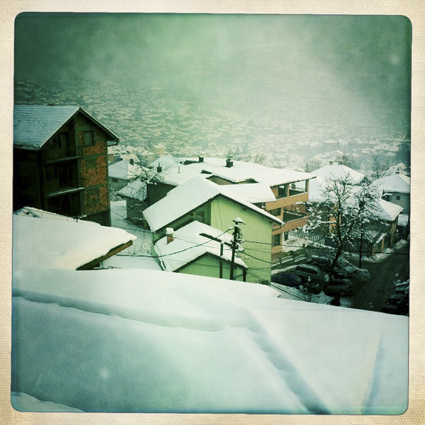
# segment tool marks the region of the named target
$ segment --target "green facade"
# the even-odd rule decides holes
[[[197,259],[193,262],[177,270],[179,273],[183,273],[209,277],[220,278],[220,259],[213,255],[207,253]],[[229,280],[230,274],[230,262],[221,259],[222,263],[222,277]],[[235,280],[243,281],[243,272],[242,268],[238,267],[235,270]]]
[[[247,281],[252,282],[259,282],[263,280],[270,281],[271,274],[272,222],[265,217],[242,205],[222,196],[218,196],[211,201],[211,221],[210,225],[215,228],[224,231],[234,225],[233,220],[238,217],[242,219],[245,224],[241,224],[240,227],[242,234],[244,252],[238,253],[238,257],[242,259],[249,267],[247,277]],[[229,235],[233,232],[229,230]]]
[[[154,243],[165,236],[165,229],[169,227],[174,229],[175,231],[196,220],[204,223],[224,232],[226,231],[229,235],[233,234],[234,219],[238,217],[242,219],[245,224],[241,224],[240,227],[242,234],[244,252],[237,252],[237,257],[241,259],[248,267],[246,280],[249,282],[260,282],[265,281],[270,282],[271,274],[272,232],[272,222],[260,213],[257,213],[247,206],[242,205],[226,197],[219,195],[211,200],[176,220],[168,224],[154,233],[153,238]],[[202,268],[205,258],[204,256],[199,264],[193,263],[178,271],[182,272],[199,275],[218,277],[217,273],[212,275],[208,273],[207,268]],[[228,270],[223,277],[228,278],[230,273]],[[242,274],[242,270],[238,270],[238,275]],[[217,258],[215,268],[217,266],[219,259]]]

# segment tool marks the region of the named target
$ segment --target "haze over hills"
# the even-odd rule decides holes
[[[400,16],[196,15],[97,14],[21,14],[16,21],[15,59],[16,103],[70,103],[84,106],[117,133],[124,143],[162,142],[172,154],[206,151],[223,155],[230,149],[251,150],[265,152],[281,165],[292,163],[301,166],[309,156],[331,147],[360,155],[364,142],[410,139],[410,21]],[[323,144],[330,140],[337,143]],[[361,154],[367,157],[371,151]]]

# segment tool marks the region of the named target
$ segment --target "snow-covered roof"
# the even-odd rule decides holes
[[[120,229],[109,227],[105,227],[93,222],[79,220],[61,219],[49,216],[48,214],[37,217],[31,214],[20,213],[13,215],[13,259],[15,268],[31,268],[35,269],[50,268],[76,269],[108,254],[111,250],[136,239],[136,237]]]
[[[341,179],[349,176],[351,184],[357,184],[361,182],[364,178],[364,174],[354,170],[349,167],[340,164],[336,162],[332,163],[324,166],[318,169],[311,172],[315,176],[324,178],[325,179],[333,179],[331,180]]]
[[[309,183],[308,200],[311,202],[320,202],[324,200],[325,198],[323,195],[323,188],[326,183],[325,179],[321,177],[317,177],[317,178],[310,180]]]
[[[35,150],[39,150],[59,129],[77,113],[81,113],[87,117],[108,134],[112,141],[118,141],[118,137],[84,110],[77,106],[59,106],[37,105],[14,105],[14,146],[24,149]]]
[[[174,232],[174,240],[167,244],[167,237],[164,237],[155,244],[155,250],[166,271],[173,271],[177,270],[191,262],[208,253],[212,255],[223,259],[227,261],[231,261],[232,250],[228,245],[223,245],[223,255],[220,257],[220,242],[202,235],[208,235],[229,244],[232,239],[231,235],[200,222],[194,221]],[[244,268],[249,267],[241,260],[235,257],[235,263]]]
[[[400,214],[398,220],[398,225],[402,227],[406,227],[409,223],[409,218],[410,218],[408,214]]]
[[[14,377],[12,391],[85,411],[117,412],[303,414],[403,414],[408,404],[408,341],[409,321],[407,317],[276,298],[278,293],[268,286],[159,271],[134,269],[77,272],[69,270],[23,270],[14,274],[13,288],[15,325],[13,329],[14,348],[18,354],[12,364]]]
[[[384,192],[397,193],[410,193],[410,178],[402,174],[394,174],[387,176],[385,176],[373,182],[372,185],[379,190]]]
[[[315,177],[311,174],[288,169],[282,169],[270,167],[254,163],[232,160],[232,167],[226,167],[226,160],[221,158],[213,158],[207,157],[201,162],[197,159],[192,158],[180,159],[180,162],[191,161],[188,165],[168,162],[164,167],[163,178],[164,183],[177,186],[198,175],[201,175],[206,178],[214,176],[219,177],[235,184],[251,180],[254,182],[267,184],[270,187],[293,182],[304,181]],[[162,164],[160,159],[156,161]],[[166,166],[170,167],[165,170]]]
[[[406,173],[407,167],[404,163],[400,162],[400,163],[390,166],[387,172],[388,176],[389,174],[398,173]]]
[[[117,192],[118,195],[129,198],[137,200],[142,201],[146,200],[147,196],[147,184],[139,179],[137,179],[132,181],[127,185],[123,188]]]
[[[374,203],[373,211],[377,218],[387,221],[394,221],[399,215],[404,208],[400,206],[391,202],[386,201],[382,199],[380,199]]]
[[[282,221],[263,210],[246,201],[222,192],[223,187],[207,180],[200,176],[197,176],[168,192],[166,196],[146,209],[143,213],[152,231],[156,231],[162,228],[200,206],[220,195],[224,196],[233,201],[256,212],[271,221],[281,224]]]
[[[277,201],[269,185],[261,183],[253,183],[251,184],[223,185],[221,188],[221,192],[226,195],[230,197],[236,197],[239,199],[243,199],[247,202],[256,203],[270,202]]]
[[[162,270],[160,265],[156,259],[148,255],[143,256],[131,255],[122,255],[118,254],[111,257],[107,259],[102,262],[104,268],[130,269],[141,269],[158,270]]]
[[[126,160],[121,160],[108,166],[108,173],[109,177],[114,178],[129,180],[136,177],[140,175],[141,171],[140,165],[136,164],[131,164],[131,162]]]

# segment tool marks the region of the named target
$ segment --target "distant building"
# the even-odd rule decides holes
[[[110,216],[107,147],[118,143],[118,138],[109,130],[80,107],[72,106],[17,105],[14,109],[14,165],[13,206],[14,210],[29,206],[71,217],[78,217],[104,225],[110,225]]]
[[[391,175],[385,176],[373,182],[374,187],[379,191],[383,199],[403,207],[403,213],[410,214],[410,178],[405,175],[400,173],[392,174]]]
[[[115,190],[118,191],[122,189],[141,173],[141,166],[132,159],[128,160],[120,160],[108,166],[109,181],[110,187]]]

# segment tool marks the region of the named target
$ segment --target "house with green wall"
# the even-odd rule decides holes
[[[230,194],[222,187],[200,176],[197,176],[171,190],[164,198],[152,205],[144,211],[144,216],[152,231],[154,244],[166,236],[166,228],[176,231],[195,221],[205,224],[222,232],[231,232],[236,218],[240,219],[244,222],[240,226],[243,242],[243,251],[239,251],[237,255],[248,267],[246,280],[252,282],[259,282],[270,281],[271,270],[272,237],[273,225],[284,225],[281,220],[253,204]]]
[[[156,255],[163,270],[173,272],[220,278],[230,278],[231,273],[232,251],[232,236],[231,232],[223,232],[208,225],[197,221],[194,221],[175,231],[169,228],[166,235],[155,243],[154,248]],[[248,267],[241,258],[234,258],[233,274],[234,280],[246,281]]]

